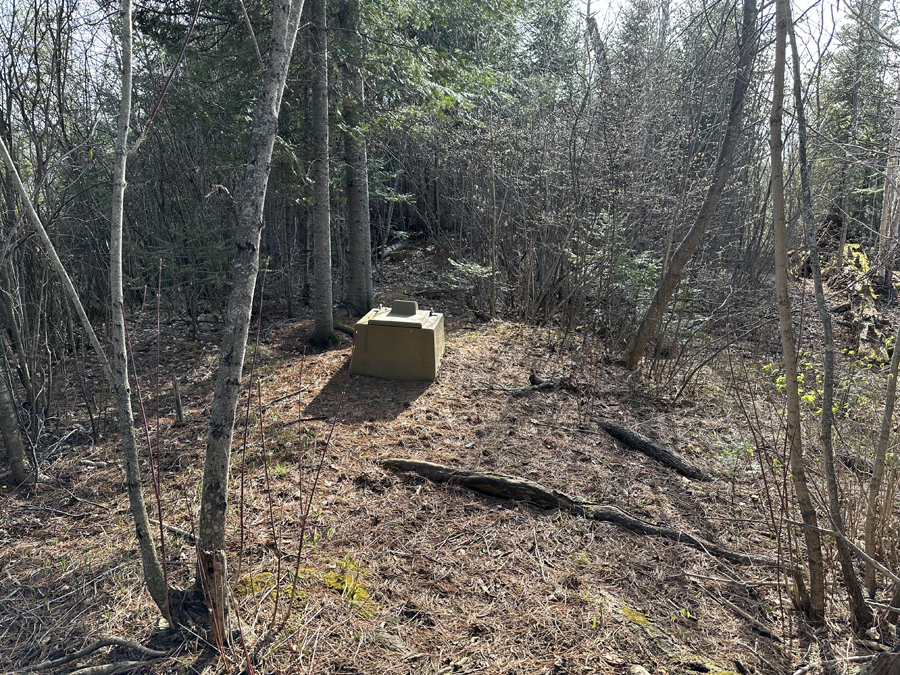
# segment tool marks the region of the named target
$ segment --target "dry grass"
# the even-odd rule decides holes
[[[677,543],[643,537],[606,525],[425,481],[416,475],[386,473],[377,460],[394,455],[525,477],[592,502],[614,504],[651,522],[678,527],[740,550],[776,555],[768,530],[758,471],[747,458],[724,451],[744,442],[743,419],[711,370],[684,405],[671,409],[645,395],[642,381],[580,347],[568,346],[551,332],[498,322],[476,324],[448,315],[448,345],[441,371],[435,383],[401,383],[346,375],[351,344],[303,356],[308,323],[280,321],[265,327],[258,374],[264,405],[297,391],[260,412],[254,400],[244,469],[243,551],[239,515],[242,457],[238,432],[234,454],[229,566],[257,673],[616,673],[638,663],[657,673],[732,671],[781,672],[820,654],[819,639],[859,652],[843,625],[816,636],[791,609],[786,591],[771,585],[773,570],[735,568]],[[239,672],[246,667],[240,647],[216,659],[197,637],[179,641],[156,630],[158,615],[144,588],[113,436],[60,448],[45,468],[54,480],[34,491],[3,486],[0,500],[0,669],[9,670],[79,648],[99,636],[114,635],[174,649],[170,658],[146,663],[138,673]],[[189,531],[199,505],[199,483],[215,353],[211,335],[171,356],[185,389],[186,427],[162,419],[164,521]],[[596,414],[611,417],[667,444],[720,478],[712,483],[693,483],[622,447],[588,423]],[[283,629],[262,639],[275,599],[262,573],[276,574],[281,553],[280,624],[292,569],[302,567],[301,594]],[[193,547],[185,538],[166,533],[169,581],[185,587],[192,577]],[[580,391],[546,390],[513,397],[502,389],[525,386],[531,368],[544,377],[563,375],[578,381]],[[297,561],[303,504],[322,450],[323,471],[313,502],[306,548]],[[742,608],[784,638],[780,644],[754,633],[749,622],[717,601],[720,596]],[[268,454],[271,493],[264,478],[263,447]],[[151,328],[135,329],[139,339],[152,340]],[[274,536],[267,497],[272,496]]]

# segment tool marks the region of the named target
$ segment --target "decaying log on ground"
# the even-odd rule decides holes
[[[687,461],[676,453],[645,438],[626,428],[602,419],[593,420],[610,435],[614,438],[627,446],[644,454],[688,478],[700,481],[712,481],[713,477]]]
[[[383,467],[390,470],[414,472],[436,483],[453,483],[481,493],[500,498],[525,501],[543,508],[562,510],[588,519],[611,523],[638,534],[661,537],[682,543],[737,564],[756,564],[775,567],[778,561],[767,557],[751,555],[735,552],[680,530],[657,526],[634,517],[614,506],[595,505],[579,502],[561,492],[547,488],[536,482],[508,475],[463,470],[423,461],[394,458],[380,460]]]
[[[895,647],[891,652],[881,654],[870,663],[867,670],[865,670],[865,675],[900,675],[900,655]]]

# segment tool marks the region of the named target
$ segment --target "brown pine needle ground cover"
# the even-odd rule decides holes
[[[817,635],[795,614],[774,570],[729,564],[676,542],[636,535],[614,526],[428,481],[414,474],[387,472],[378,460],[397,456],[524,478],[591,503],[615,505],[643,520],[688,531],[735,550],[777,557],[756,460],[741,452],[749,441],[743,415],[725,389],[725,367],[707,373],[685,401],[673,408],[648,394],[647,383],[554,331],[500,322],[480,323],[449,314],[446,352],[438,379],[431,383],[394,382],[348,375],[351,342],[319,353],[305,347],[310,321],[271,321],[264,326],[255,368],[263,403],[252,395],[246,456],[238,430],[233,459],[229,576],[256,673],[622,673],[639,664],[652,673],[724,672],[790,672],[798,664],[867,652],[840,623]],[[84,433],[56,449],[43,467],[54,480],[33,490],[2,486],[0,505],[0,671],[7,671],[73,651],[102,636],[123,637],[172,652],[170,657],[147,662],[134,673],[247,672],[241,643],[216,659],[197,636],[180,641],[157,631],[158,614],[143,586],[109,414],[104,438],[93,445]],[[170,349],[169,368],[181,376],[187,424],[175,426],[169,386],[162,394],[163,521],[188,532],[199,509],[199,484],[216,350],[212,333]],[[709,483],[691,481],[620,445],[590,421],[601,415],[666,445],[716,477]],[[191,538],[166,532],[169,583],[187,587],[195,555]],[[292,613],[283,629],[265,636],[277,596],[281,623],[296,566],[301,569]],[[135,326],[143,372],[153,371],[155,329]],[[301,512],[323,449],[324,457],[300,559]],[[562,377],[574,385],[512,395],[508,390],[526,387],[532,369],[542,378]],[[845,615],[839,584],[833,585],[834,615]],[[150,381],[142,381],[148,413],[155,407]],[[101,659],[135,658],[117,648]]]

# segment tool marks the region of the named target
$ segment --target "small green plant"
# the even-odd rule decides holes
[[[470,290],[474,288],[479,281],[490,279],[493,275],[499,273],[490,267],[473,262],[458,262],[448,258],[448,261],[454,269],[450,272],[445,273],[444,278],[448,285],[452,288],[460,290]]]
[[[247,576],[239,580],[236,587],[235,592],[238,596],[245,596],[257,593],[268,589],[274,586],[274,575],[270,572],[258,572]]]
[[[585,551],[580,551],[573,556],[573,563],[578,566],[585,566],[590,563],[590,559],[589,554]]]
[[[369,593],[362,583],[362,578],[369,573],[349,554],[344,559],[337,562],[337,570],[332,570],[325,573],[322,578],[324,587],[337,591],[346,599],[355,605],[358,612],[365,617],[371,617],[375,615],[376,606]]]

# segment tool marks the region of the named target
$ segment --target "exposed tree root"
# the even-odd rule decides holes
[[[732,551],[683,531],[656,526],[636,518],[616,507],[581,503],[560,492],[546,488],[538,483],[507,475],[461,470],[428,462],[395,458],[381,459],[381,465],[390,470],[414,472],[434,482],[441,483],[454,483],[475,491],[495,497],[525,501],[544,508],[562,510],[588,519],[615,524],[634,533],[661,537],[682,543],[737,564],[755,564],[776,567],[777,561],[767,557],[744,554]]]
[[[700,481],[712,481],[713,477],[687,461],[676,453],[645,438],[626,428],[602,419],[593,420],[610,435],[617,440],[631,448],[648,456],[688,478]]]
[[[5,675],[15,675],[58,668],[79,659],[107,646],[119,646],[152,658],[160,658],[168,656],[169,652],[154,650],[132,641],[111,637],[100,639],[80,650],[55,660],[31,665],[11,672]],[[83,668],[75,671],[82,675],[102,675],[130,668],[140,663],[132,661],[124,661],[115,663]]]
[[[342,323],[333,320],[333,326],[334,330],[342,332],[350,336],[351,337],[355,337],[355,329]]]

